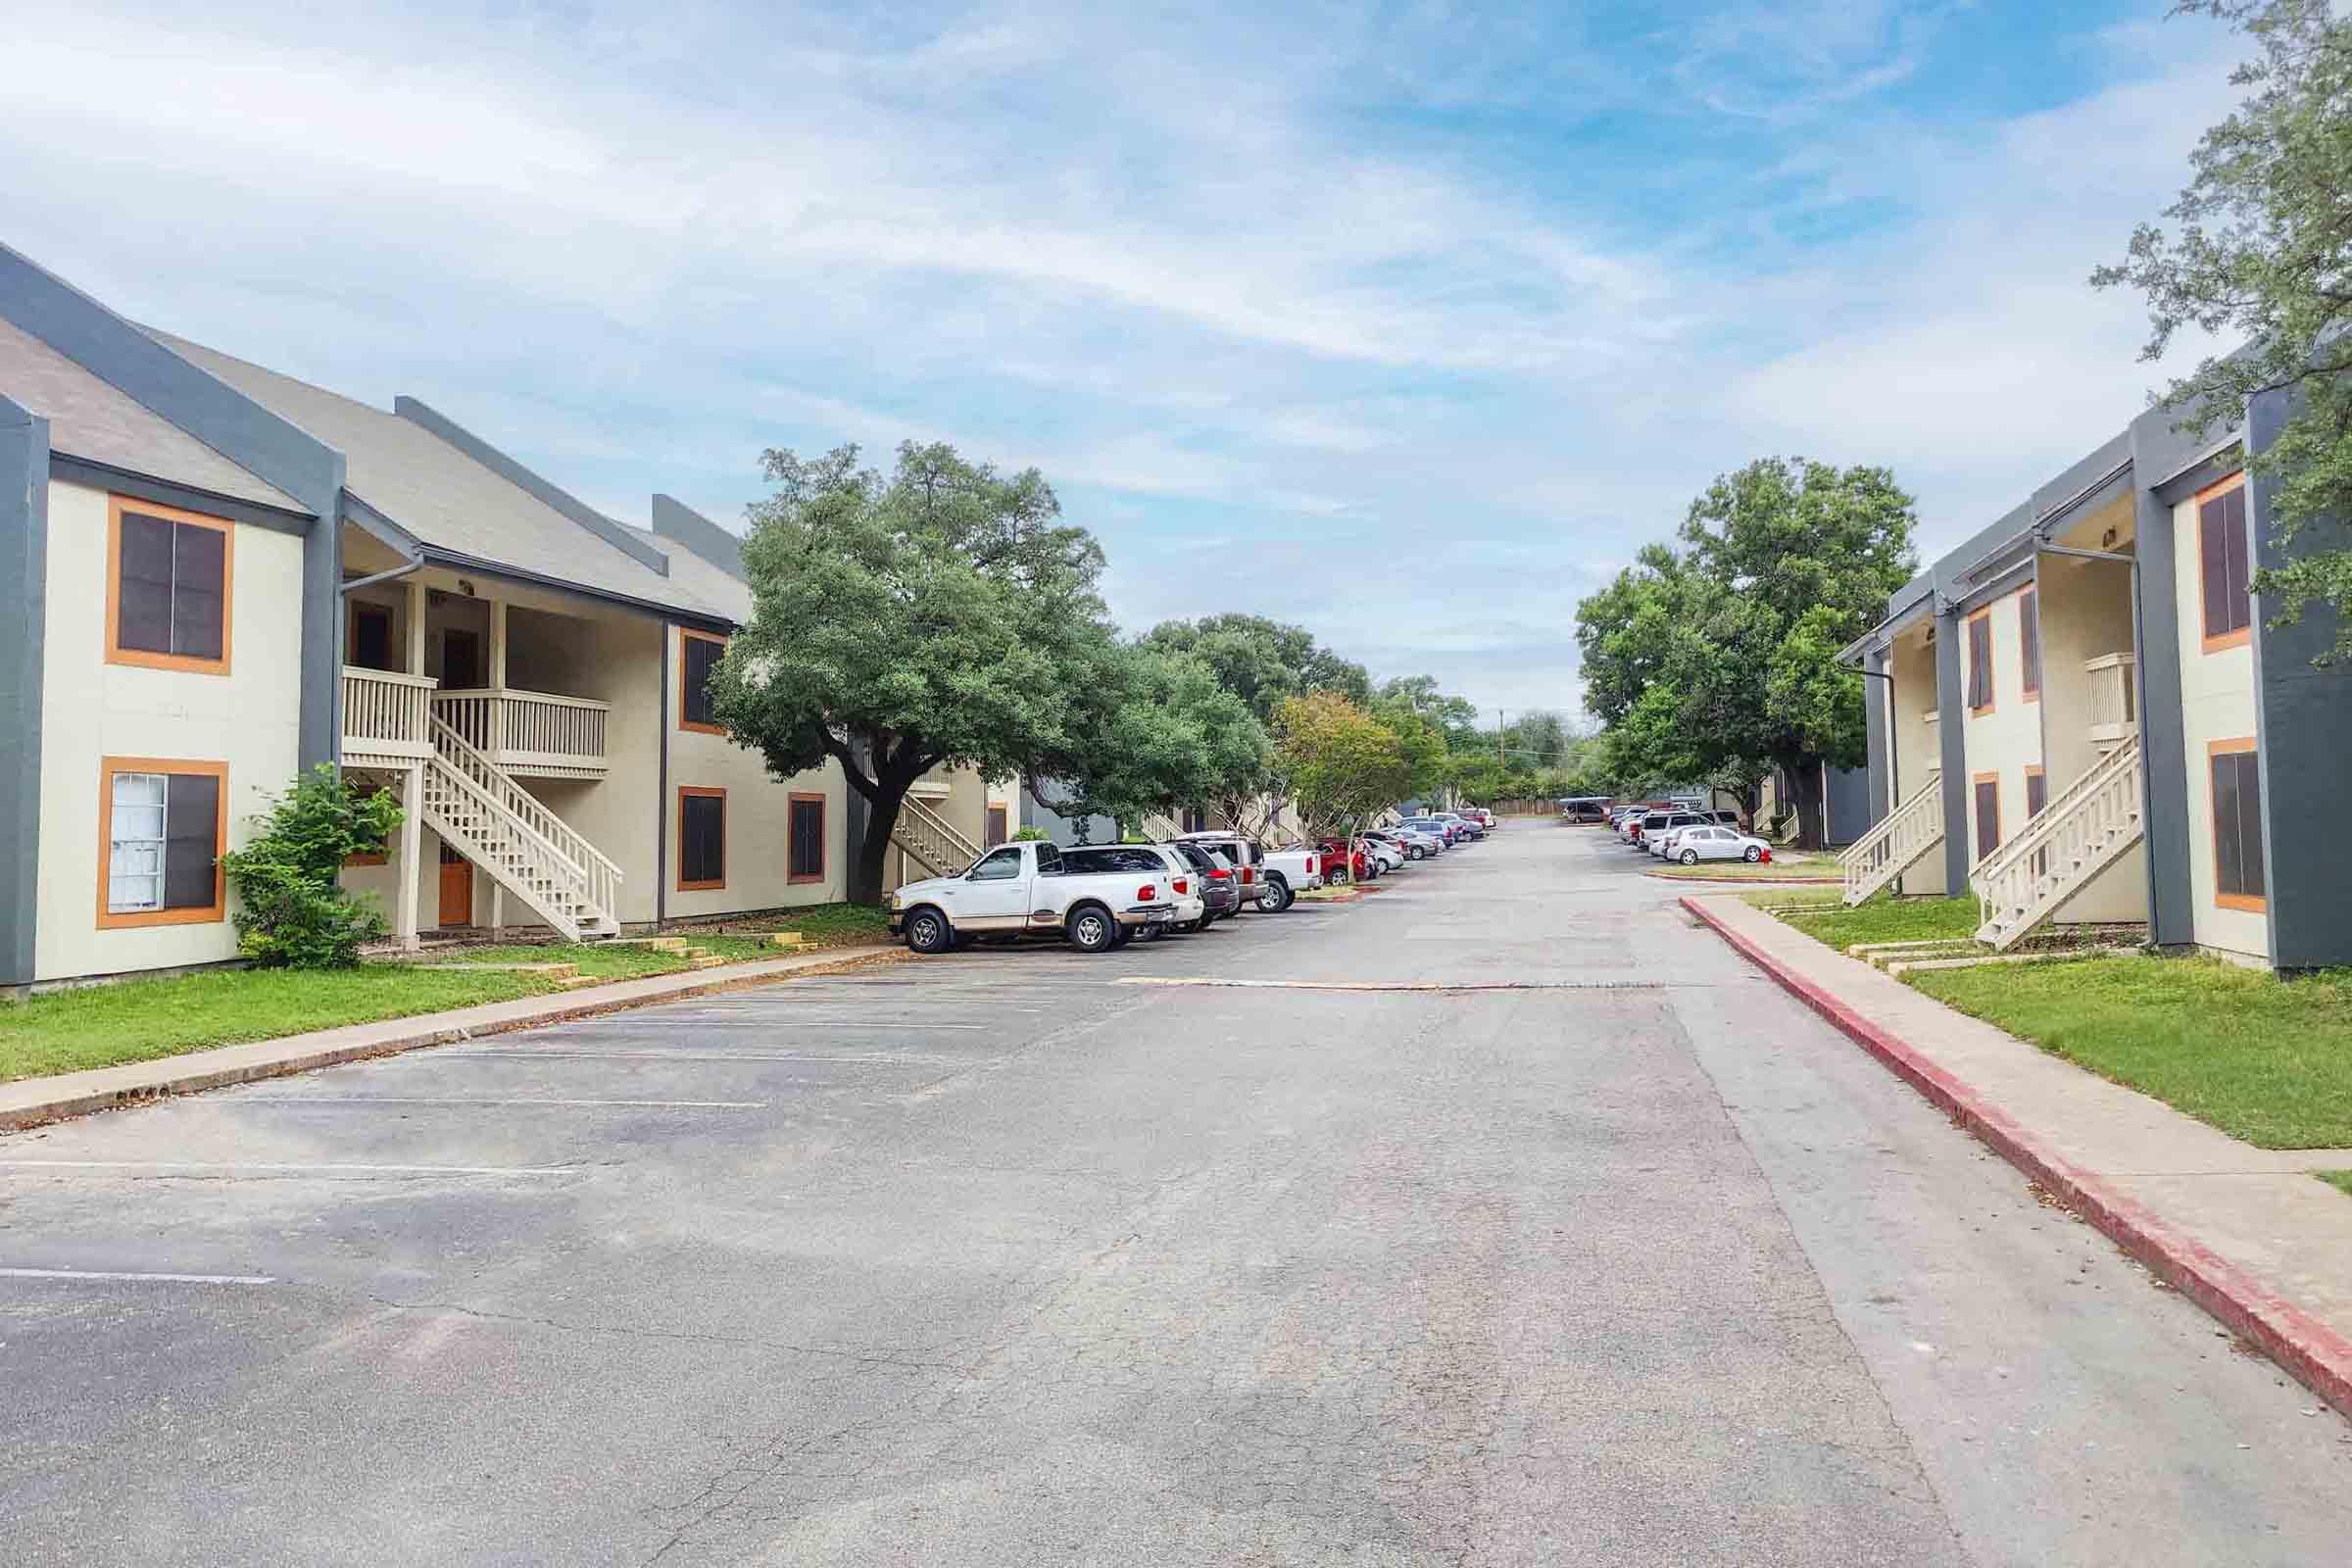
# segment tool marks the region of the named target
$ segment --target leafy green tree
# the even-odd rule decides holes
[[[1035,772],[1039,758],[1073,767],[1092,762],[1070,723],[1111,659],[1112,634],[1097,586],[1104,556],[1089,531],[1062,523],[1054,493],[1034,468],[1011,476],[962,459],[950,446],[903,444],[891,478],[860,466],[855,445],[808,462],[781,448],[763,453],[762,466],[776,493],[754,507],[744,556],[755,610],[719,665],[712,687],[716,714],[735,740],[761,753],[771,773],[786,778],[832,758],[869,808],[868,828],[850,868],[849,898],[876,902],[889,839],[909,786],[934,767],[970,765],[993,777]]]
[[[1192,655],[1205,662],[1225,687],[1241,698],[1261,723],[1270,725],[1281,703],[1288,697],[1319,691],[1336,691],[1360,705],[1370,701],[1370,680],[1364,668],[1318,645],[1309,631],[1255,615],[1228,612],[1192,621],[1172,620],[1153,627],[1142,640],[1166,652]]]
[[[1405,704],[1429,718],[1447,736],[1448,750],[1468,750],[1477,744],[1477,710],[1467,699],[1440,692],[1437,678],[1425,674],[1391,678],[1383,683],[1378,694],[1383,704]]]
[[[322,762],[297,779],[293,789],[274,798],[258,834],[242,848],[222,856],[221,867],[238,901],[232,916],[241,952],[261,967],[327,968],[356,966],[363,944],[385,935],[389,926],[371,897],[354,895],[338,885],[339,871],[352,855],[381,853],[404,816],[389,790],[363,791],[346,783],[332,764]]]
[[[2352,236],[2346,194],[2352,191],[2352,23],[2326,0],[2183,0],[2174,12],[2212,17],[2248,36],[2257,52],[2230,78],[2248,94],[2229,118],[2207,130],[2191,158],[2191,180],[2163,216],[2175,226],[2138,225],[2125,261],[2092,273],[2094,287],[2132,286],[2146,296],[2152,326],[2142,359],[2160,358],[2184,327],[2246,343],[2234,353],[2206,358],[2162,392],[2163,405],[2181,413],[2180,426],[2199,440],[2235,424],[2256,393],[2291,391],[2289,416],[2273,444],[2248,458],[2251,471],[2276,481],[2269,508],[2280,547],[2295,546],[2284,565],[2258,573],[2255,589],[2279,601],[2275,625],[2290,624],[2321,604],[2337,615],[2335,642],[2324,664],[2352,656],[2352,549],[2343,541],[2352,511]]]
[[[1376,699],[1369,709],[1375,718],[1396,736],[1406,761],[1406,786],[1398,799],[1427,798],[1444,788],[1448,779],[1449,746],[1447,736],[1439,720],[1402,698],[1387,695],[1390,687],[1383,687],[1384,695]]]
[[[1067,797],[1053,808],[1065,816],[1106,815],[1125,825],[1200,802],[1253,796],[1266,787],[1270,742],[1264,727],[1238,695],[1227,689],[1204,660],[1144,643],[1112,645],[1069,720],[1069,747],[1034,760],[1029,785],[1041,800]]]
[[[1878,619],[1887,596],[1913,573],[1913,504],[1886,469],[1766,458],[1719,479],[1693,503],[1678,535],[1682,552],[1651,545],[1613,582],[1582,603],[1577,619],[1589,709],[1608,726],[1608,768],[1627,788],[1700,782],[1730,793],[1751,819],[1765,779],[1782,766],[1799,781],[1798,815],[1808,844],[1820,844],[1824,827],[1816,762],[1854,767],[1865,760],[1864,703],[1859,673],[1837,664],[1834,655]]]
[[[1375,813],[1396,804],[1409,793],[1411,764],[1396,734],[1354,702],[1332,690],[1285,699],[1275,713],[1276,761],[1310,838],[1353,829]]]

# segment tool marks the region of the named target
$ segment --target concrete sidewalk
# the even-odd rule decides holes
[[[2268,1151],[2240,1142],[2153,1099],[2095,1076],[1830,949],[1737,898],[1690,896],[1683,906],[2010,1161],[2347,1415],[2352,1415],[2352,1200],[2312,1177],[2313,1170],[2352,1168],[2352,1151]]]
[[[195,1092],[387,1054],[813,974],[894,961],[906,957],[905,949],[873,945],[612,982],[549,997],[537,997],[341,1027],[195,1052],[123,1065],[0,1084],[0,1131],[16,1130],[159,1097]]]

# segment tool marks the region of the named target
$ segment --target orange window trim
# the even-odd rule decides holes
[[[818,883],[825,879],[829,871],[829,814],[826,795],[816,792],[791,792],[788,797],[788,807],[786,843],[788,885]],[[820,808],[819,863],[815,873],[794,873],[790,871],[793,831],[792,807],[803,803],[813,803]]]
[[[96,901],[97,926],[100,930],[171,925],[220,923],[225,918],[225,874],[218,859],[225,854],[229,798],[226,761],[106,756],[100,760],[97,883]],[[112,840],[112,797],[115,775],[122,773],[153,773],[213,776],[218,782],[215,887],[212,904],[199,907],[119,912],[109,909]]]
[[[1995,710],[1997,694],[1997,654],[1989,621],[1991,606],[1987,605],[1966,617],[1966,626],[1971,627],[1982,620],[1985,625],[1985,702],[1980,707],[1969,707],[1968,711],[1973,715],[1990,714]],[[1963,671],[1964,688],[1974,668],[1974,632],[1964,629],[1963,655],[1966,662]]]
[[[2220,892],[2220,835],[2216,823],[2213,850],[2213,869],[2215,884],[2215,902],[2217,906],[2246,912],[2267,913],[2267,897]],[[2208,763],[2206,782],[2209,795],[2207,806],[2209,825],[2214,811],[2214,803],[2211,798],[2212,782],[2211,762],[2214,758],[2225,755],[2250,754],[2258,750],[2255,737],[2239,737],[2210,741],[2207,748]]]
[[[680,626],[679,632],[677,703],[678,728],[683,731],[719,736],[727,734],[723,726],[688,720],[686,716],[687,673],[688,667],[685,652],[688,639],[717,644],[723,650],[730,640],[726,637]]]
[[[2209,654],[2251,645],[2251,613],[2248,625],[2219,636],[2202,635],[2205,595],[2204,550],[2202,546],[2203,507],[2209,501],[2224,496],[2245,484],[2245,474],[2242,469],[2195,494],[2190,504],[2198,535],[2199,576],[2198,617],[2202,653]]]
[[[1993,843],[1996,849],[2002,843],[1999,785],[2000,773],[1996,770],[1972,774],[1971,805],[1979,804],[1975,786],[1992,785],[1990,821],[1992,829]]]
[[[217,675],[229,675],[234,603],[233,585],[234,524],[227,519],[110,494],[105,593],[105,662],[110,664]],[[222,602],[221,658],[211,660],[122,648],[120,641],[121,538],[124,511],[207,528],[222,534]]]
[[[722,788],[679,786],[677,790],[678,800],[676,837],[677,868],[678,879],[675,884],[676,891],[710,891],[723,890],[725,886],[725,848],[722,838],[721,874],[716,880],[687,880],[684,875],[685,823],[686,817],[684,803],[688,797],[717,798],[722,804],[722,825],[724,818],[724,802],[727,792]]]

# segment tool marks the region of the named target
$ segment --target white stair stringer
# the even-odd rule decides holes
[[[1944,827],[1940,789],[1940,768],[1930,769],[1923,784],[1909,798],[1838,856],[1845,887],[1843,901],[1846,906],[1857,905],[1886,887],[1944,839]]]
[[[423,762],[422,822],[570,942],[618,935],[617,889],[621,876],[618,866],[437,717],[431,725],[436,754]]]
[[[2018,833],[1976,865],[1970,877],[1985,917],[1976,938],[2004,952],[2044,921],[2145,834],[2139,746],[2136,737],[2118,747],[2074,782]]]
[[[891,835],[892,842],[907,856],[924,865],[933,875],[948,876],[958,874],[980,857],[981,849],[939,814],[910,795],[904,797]]]

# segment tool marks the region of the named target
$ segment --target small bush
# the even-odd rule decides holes
[[[389,926],[371,899],[359,898],[337,885],[339,869],[352,855],[381,853],[403,814],[387,789],[364,795],[346,784],[331,764],[322,763],[299,779],[292,790],[274,799],[258,838],[222,858],[222,866],[240,904],[233,917],[242,953],[262,967],[327,968],[355,966],[362,944],[385,934]]]
[[[1010,842],[1048,841],[1051,836],[1046,830],[1033,826],[1023,826],[1011,835]]]

